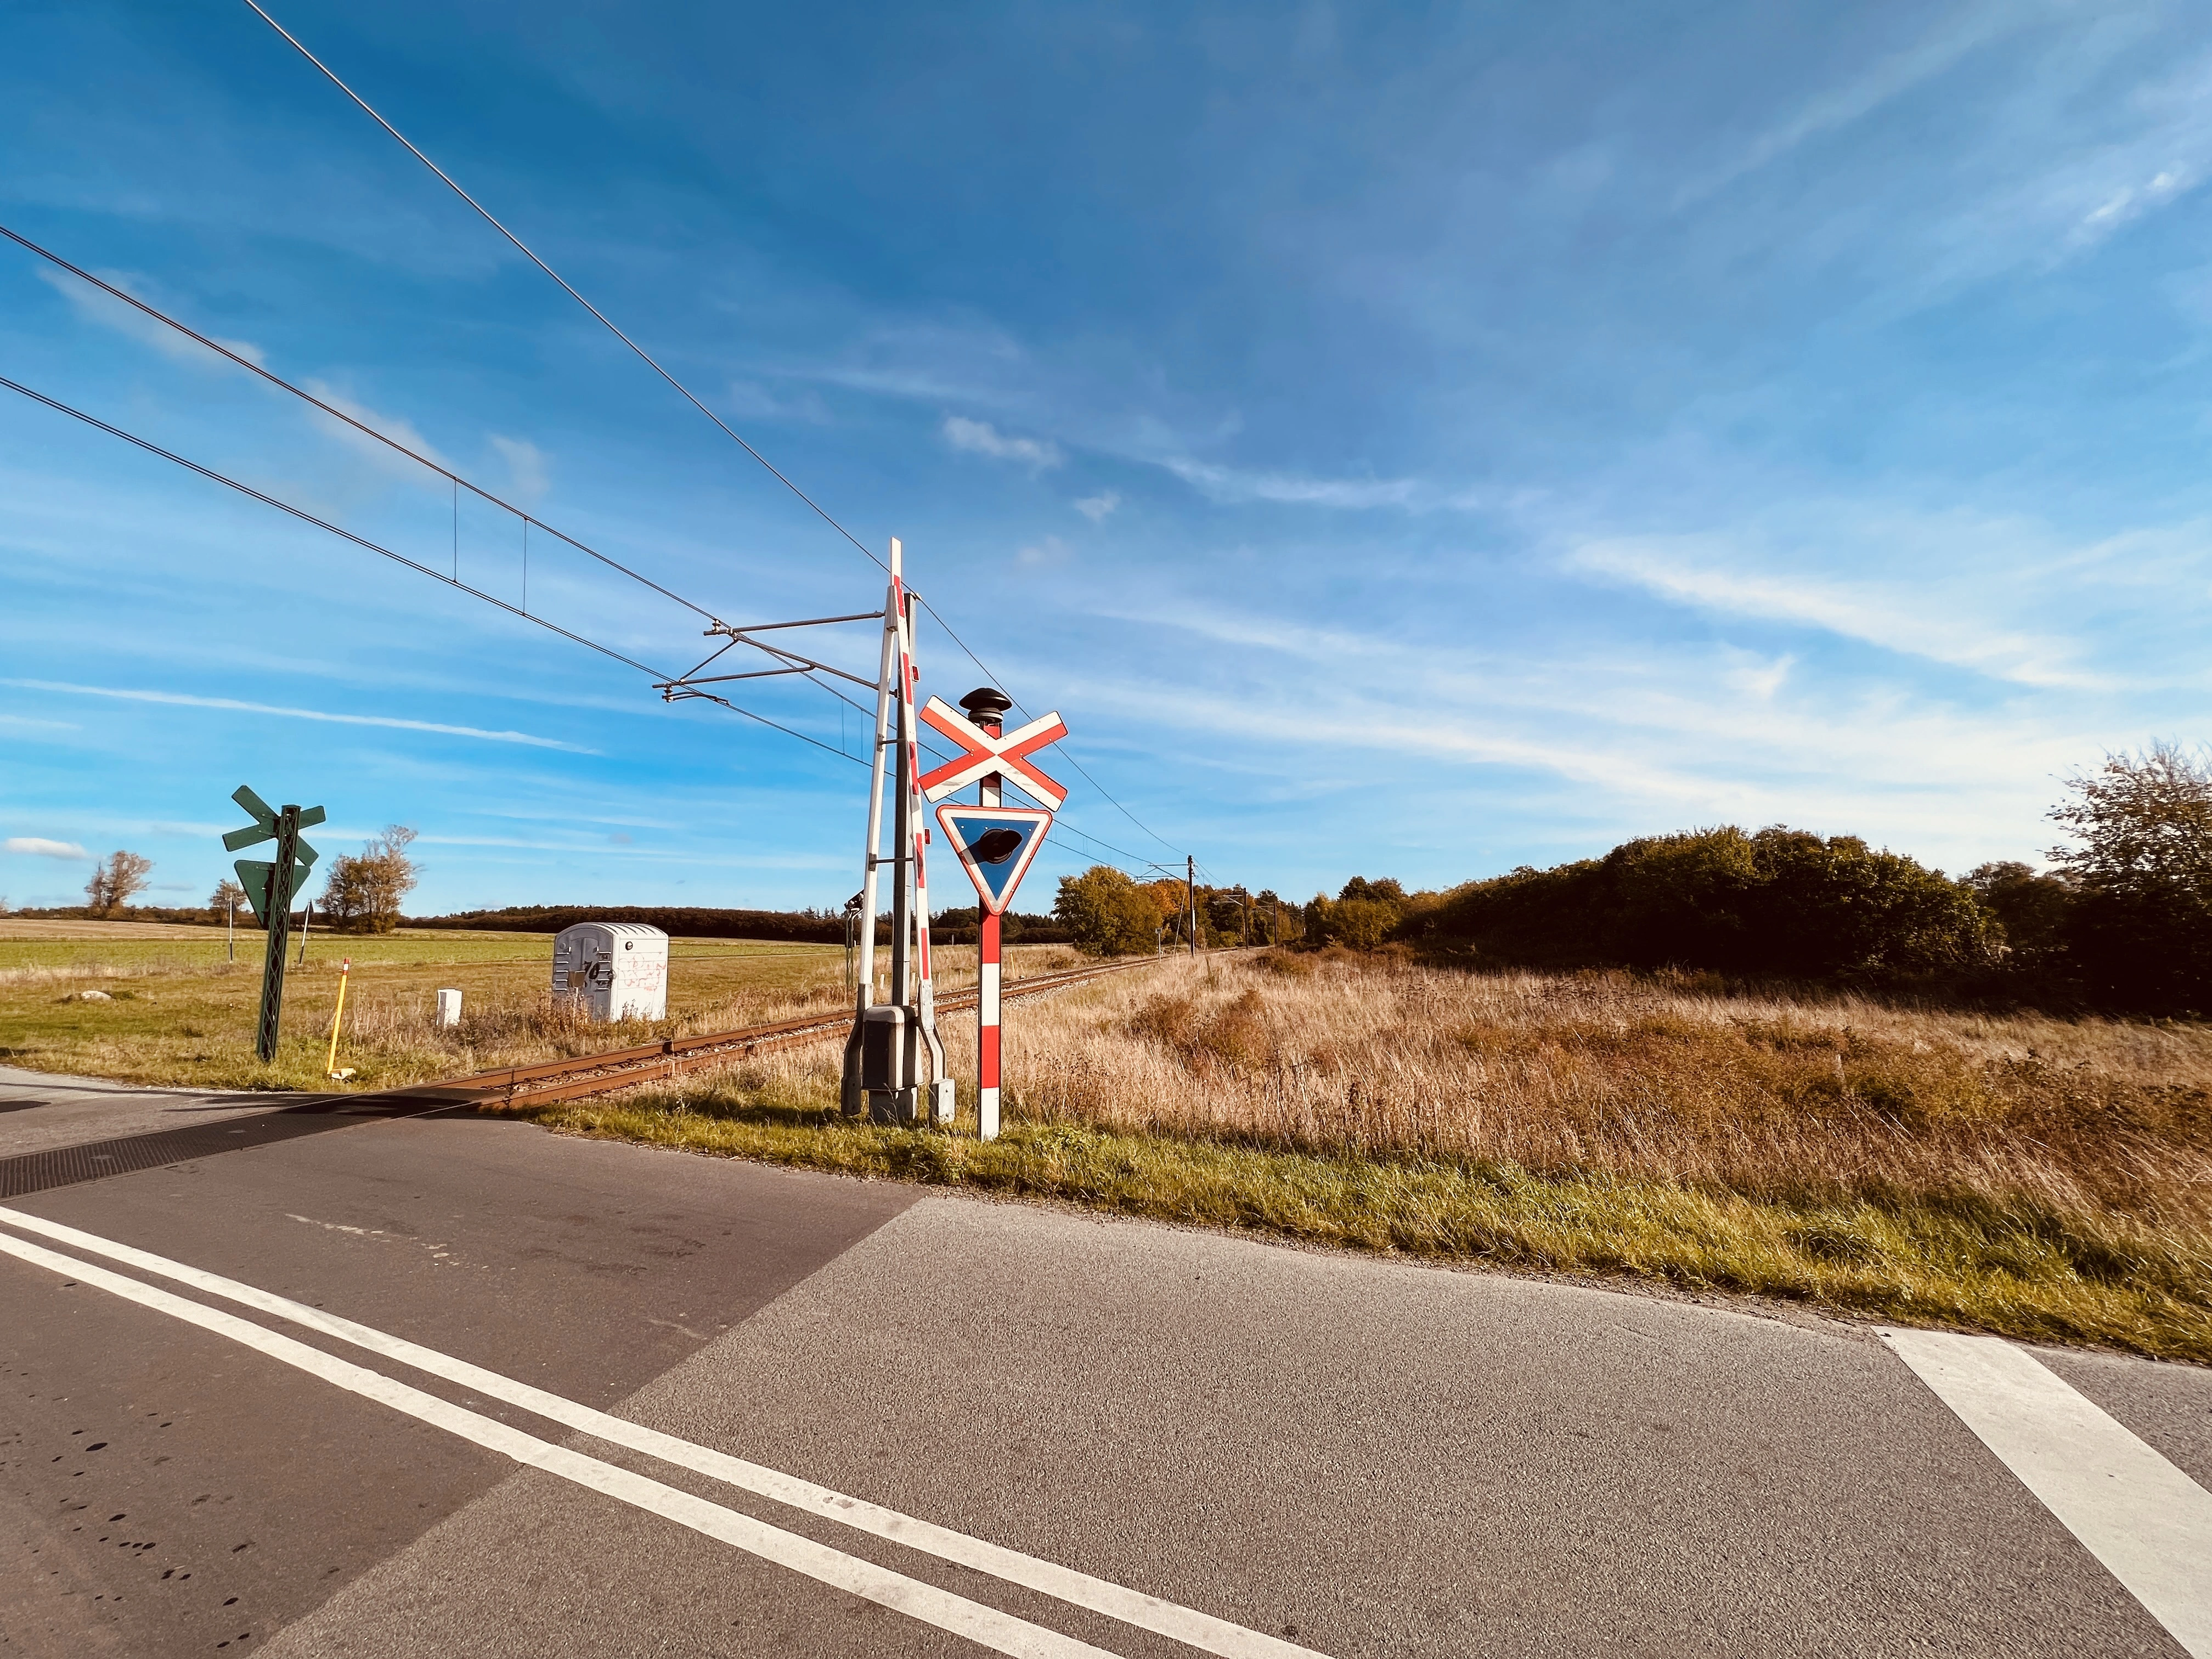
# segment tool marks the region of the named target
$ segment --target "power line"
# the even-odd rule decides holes
[[[722,620],[712,611],[569,536],[387,434],[287,380],[238,352],[80,267],[3,224],[0,235],[191,339],[222,357],[451,482],[562,541],[595,560],[714,623]]]
[[[344,410],[336,407],[211,337],[82,268],[3,224],[1,235],[211,351],[450,482],[457,493],[462,488],[516,517],[526,527],[532,526],[720,627],[725,625],[715,613],[542,520]],[[809,669],[803,678],[857,708],[860,706]],[[456,574],[458,568],[458,515],[455,512]],[[770,649],[748,639],[757,648]]]
[[[391,550],[216,471],[175,453],[76,408],[2,376],[0,386],[322,530],[536,625],[659,681],[672,678],[629,656]],[[700,691],[698,697],[859,765],[868,763],[719,696]],[[1062,820],[1057,826],[1066,832],[1142,864],[1139,856],[1109,844]],[[872,714],[831,685],[823,687],[863,713]],[[371,428],[361,428],[371,435],[381,437]]]
[[[1097,792],[1139,829],[1173,853],[1182,854],[1184,851],[1139,820],[1133,812],[1111,794],[1089,773],[1064,739],[1055,745]],[[969,659],[994,684],[1003,685],[1004,682],[988,668],[927,599],[916,594],[918,600]],[[1014,708],[1026,717],[1030,712],[1015,698]]]
[[[498,233],[580,304],[685,399],[704,415],[811,509],[880,568],[889,570],[884,562],[697,398],[653,357],[590,302],[301,43],[255,0],[243,1],[367,114],[465,202]]]
[[[0,386],[291,516],[536,625],[654,678],[665,680],[667,675],[629,656],[446,574],[216,471],[175,453],[76,408],[2,376]],[[819,740],[721,697],[702,693],[702,696],[748,719],[858,764],[867,763]]]
[[[506,240],[586,310],[683,397],[878,568],[888,571],[887,564],[711,410],[654,358],[588,301],[276,20],[256,0],[243,2],[353,102],[428,169]],[[1058,746],[1085,781],[1139,830],[1174,853],[1183,851],[1146,824],[1097,781],[1063,740]],[[988,679],[998,679],[926,599],[921,602]],[[1015,707],[1025,714],[1029,712],[1016,700]]]

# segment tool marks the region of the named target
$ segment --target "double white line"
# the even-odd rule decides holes
[[[1322,1659],[1312,1650],[890,1510],[640,1425],[380,1331],[262,1290],[25,1212],[0,1207],[0,1223],[313,1330],[607,1442],[840,1524],[1185,1644],[1222,1659]],[[1008,1655],[1036,1659],[1110,1655],[1105,1650],[627,1469],[540,1438],[252,1322],[2,1231],[0,1251],[174,1317],[514,1460],[672,1521],[751,1554]]]

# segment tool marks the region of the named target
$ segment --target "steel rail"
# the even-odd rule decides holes
[[[852,1024],[850,1011],[841,1009],[823,1014],[732,1030],[665,1039],[646,1045],[488,1072],[392,1092],[412,1098],[440,1098],[455,1105],[541,1105],[665,1081],[685,1073],[845,1035]],[[1157,963],[1160,958],[1142,957],[1010,981],[1001,989],[1002,1001],[1032,997]],[[937,1004],[941,1012],[975,1006],[979,992],[969,989],[950,994]]]

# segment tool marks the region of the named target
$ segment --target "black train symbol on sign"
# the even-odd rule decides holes
[[[1006,828],[997,828],[988,831],[976,840],[969,848],[972,856],[981,864],[1001,865],[1020,849],[1025,838],[1018,832]]]

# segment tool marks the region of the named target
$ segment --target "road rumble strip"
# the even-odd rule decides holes
[[[590,1435],[886,1540],[1162,1635],[1226,1659],[1326,1659],[1312,1650],[891,1510],[635,1424],[380,1331],[195,1267],[24,1212],[0,1207],[0,1222],[307,1327]],[[1006,1654],[1043,1659],[1108,1655],[1104,1650],[622,1468],[538,1438],[251,1322],[1,1232],[0,1251],[195,1325],[504,1455],[672,1521],[735,1547]]]

